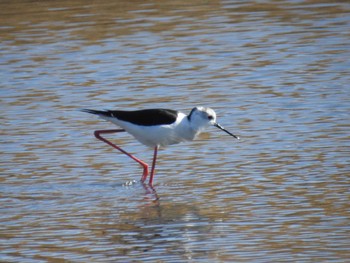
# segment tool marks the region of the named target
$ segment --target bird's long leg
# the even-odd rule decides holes
[[[115,129],[111,130],[97,130],[94,132],[94,136],[98,139],[104,142],[123,153],[131,158],[135,161],[139,163],[143,168],[143,174],[141,178],[141,180],[143,183],[146,179],[148,175],[148,164],[137,158],[119,147],[108,140],[101,136],[101,134],[107,134],[119,132],[125,132],[125,130],[123,129]]]
[[[158,147],[157,145],[154,149],[154,153],[152,165],[150,178],[149,181],[149,185],[151,185],[152,187],[153,183],[153,180],[155,168],[157,156],[158,148]]]

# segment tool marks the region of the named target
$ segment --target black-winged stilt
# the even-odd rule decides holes
[[[96,130],[94,134],[96,138],[106,143],[125,154],[143,166],[143,174],[140,181],[145,182],[148,175],[148,164],[137,158],[114,144],[100,135],[105,134],[126,131],[135,137],[138,141],[147,146],[154,147],[154,153],[149,183],[152,187],[158,148],[161,146],[165,146],[179,143],[183,141],[191,141],[208,126],[212,125],[218,128],[237,139],[239,139],[239,137],[229,132],[216,122],[216,114],[213,109],[202,107],[194,107],[188,116],[181,112],[169,109],[149,109],[132,111],[110,110],[101,111],[97,110],[85,109],[81,111],[97,115],[102,118],[113,123],[123,129],[103,130]]]

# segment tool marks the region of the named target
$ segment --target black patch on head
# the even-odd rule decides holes
[[[190,113],[187,117],[190,122],[192,115],[194,112],[195,111],[198,109],[196,107],[192,109]]]
[[[175,122],[178,115],[178,111],[167,109],[144,109],[146,110],[128,111],[121,111],[117,110],[111,111],[112,110],[105,111],[103,115],[116,118],[120,120],[132,123],[138,125],[147,126],[162,125],[171,124]]]

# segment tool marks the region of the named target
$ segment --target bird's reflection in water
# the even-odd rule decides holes
[[[154,204],[159,205],[159,197],[154,186],[143,182],[141,182],[142,187],[144,188],[146,193],[145,196],[145,200],[149,200],[150,201]]]
[[[152,202],[154,204],[158,204],[159,206],[159,197],[154,186],[141,181],[131,180],[126,182],[122,185],[125,187],[131,187],[139,185],[139,182],[145,191],[145,196],[144,200]]]

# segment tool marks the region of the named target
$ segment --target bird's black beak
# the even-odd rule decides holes
[[[214,126],[220,129],[228,134],[233,137],[239,140],[240,138],[237,136],[233,134],[228,131],[223,127],[217,123],[214,123]]]

